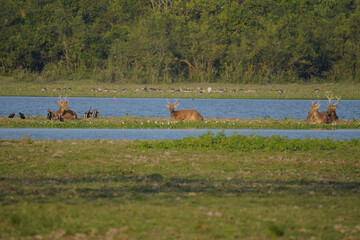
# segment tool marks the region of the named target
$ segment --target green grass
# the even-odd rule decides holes
[[[102,83],[91,80],[64,81],[60,82],[19,82],[10,77],[0,77],[0,96],[69,96],[73,97],[77,96],[86,97],[115,97],[119,98],[124,97],[165,98],[240,98],[245,99],[249,98],[276,99],[326,99],[326,95],[340,96],[343,99],[359,99],[360,93],[360,83],[315,83],[293,84],[277,84],[257,85],[218,83],[189,83],[165,85],[166,84],[152,85],[141,85],[114,83]],[[197,90],[201,88],[206,91],[210,87],[214,90],[210,93],[207,92],[201,93]],[[135,91],[137,89],[147,87],[148,91]],[[150,88],[161,89],[161,91],[151,91]],[[180,90],[184,90],[177,92],[172,90]],[[226,88],[226,92],[219,92],[225,90]],[[189,89],[194,91],[188,92]]]
[[[173,121],[169,118],[156,118],[134,117],[104,117],[93,119],[88,119],[80,118],[77,120],[67,120],[63,122],[57,121],[50,121],[43,117],[32,117],[31,116],[23,120],[19,118],[10,119],[6,117],[0,117],[0,128],[95,128],[142,129],[225,129],[356,129],[360,128],[360,121],[356,119],[352,120],[340,120],[336,122],[327,124],[315,124],[307,120],[300,120],[286,119],[282,120],[276,119],[240,119],[218,118],[205,119],[205,121],[198,122],[188,121]]]
[[[360,178],[358,154],[360,147],[359,140],[344,141],[320,140],[290,140],[278,137],[253,137],[213,135],[206,134],[198,138],[186,138],[181,140],[141,141],[86,140],[82,141],[43,141],[26,138],[22,140],[0,140],[0,239],[106,239],[281,239],[360,239]]]

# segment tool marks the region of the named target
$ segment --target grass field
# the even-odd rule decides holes
[[[113,83],[104,83],[88,80],[53,82],[48,83],[44,82],[19,82],[10,77],[0,77],[0,96],[69,96],[73,97],[77,96],[82,97],[125,97],[166,98],[244,98],[281,99],[326,99],[327,95],[339,96],[343,99],[360,99],[360,83],[315,83],[293,84],[275,84],[257,85],[218,83],[180,83],[168,85],[163,84],[155,85],[140,85]],[[209,86],[212,90],[209,94],[208,90]]]
[[[0,140],[0,239],[231,239],[360,239],[360,165],[358,155],[360,148],[359,140],[344,141],[322,140],[292,140],[276,137],[213,136],[208,134],[200,137],[173,141],[116,141],[108,140],[86,141],[43,141],[26,138],[22,140]]]

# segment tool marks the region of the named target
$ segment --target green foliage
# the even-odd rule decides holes
[[[143,83],[203,82],[260,83],[281,83],[299,81],[359,81],[360,73],[359,32],[360,14],[360,1],[347,0],[339,2],[333,1],[224,1],[183,0],[171,1],[154,0],[120,1],[17,1],[3,0],[0,15],[1,29],[0,63],[2,72],[16,72],[23,69],[22,76],[33,78],[32,72],[39,74],[42,81],[56,81],[62,78],[88,78],[90,73],[99,82]]]
[[[186,149],[209,150],[219,150],[239,152],[247,152],[255,150],[276,151],[294,151],[333,150],[340,149],[345,145],[359,146],[360,142],[358,139],[349,141],[342,141],[327,139],[306,138],[305,140],[297,139],[292,140],[285,137],[276,136],[264,137],[256,135],[250,135],[250,136],[234,134],[228,137],[222,132],[215,135],[210,132],[196,137],[188,137],[178,140],[139,141],[137,141],[137,146],[141,149]]]

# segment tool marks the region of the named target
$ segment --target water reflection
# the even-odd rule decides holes
[[[0,129],[0,139],[21,139],[25,137],[30,137],[31,139],[52,140],[69,140],[80,139],[87,140],[106,139],[119,140],[123,139],[136,140],[136,139],[143,140],[181,139],[190,136],[198,136],[210,132],[216,134],[223,131],[228,136],[233,134],[269,136],[276,135],[285,136],[291,139],[295,139],[316,138],[321,139],[328,138],[336,140],[341,140],[360,139],[360,130],[308,130],[289,130],[265,129],[255,130],[249,129],[227,130],[213,129],[209,130],[203,129],[126,129],[55,129],[21,128],[6,128],[4,129]]]

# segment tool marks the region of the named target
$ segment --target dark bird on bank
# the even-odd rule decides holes
[[[14,118],[15,114],[14,112],[12,113],[7,117],[10,118]]]
[[[21,119],[25,119],[25,115],[21,112],[19,112],[19,115]]]
[[[54,112],[52,112],[49,108],[48,111],[46,118],[49,120],[51,120],[55,118],[55,116]]]
[[[88,118],[92,117],[91,106],[90,106],[88,111],[84,113],[84,118]]]
[[[91,114],[93,118],[98,118],[99,116],[99,111],[96,109],[95,108],[92,112],[92,114]]]

